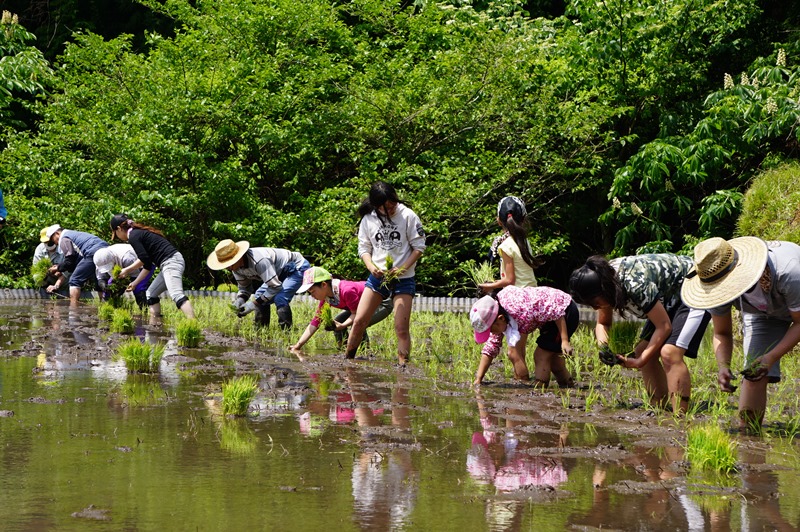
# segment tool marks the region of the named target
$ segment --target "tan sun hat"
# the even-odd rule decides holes
[[[721,238],[716,237],[702,241],[695,246],[694,253],[695,268],[687,276],[682,284],[681,296],[684,303],[692,308],[703,309],[714,308],[731,302],[749,290],[761,277],[767,264],[768,247],[765,241],[756,237],[739,237],[727,241]]]
[[[219,242],[215,248],[214,252],[209,255],[207,259],[208,267],[213,270],[219,270],[224,269],[234,264],[246,253],[250,246],[249,241],[244,241],[234,242],[230,239],[226,239]]]

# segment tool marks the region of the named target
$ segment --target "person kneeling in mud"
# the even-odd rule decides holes
[[[540,328],[534,355],[535,369],[534,378],[536,387],[547,387],[552,373],[561,387],[574,386],[574,379],[567,369],[563,355],[573,354],[570,338],[577,328],[579,321],[579,309],[566,292],[550,287],[524,287],[508,286],[503,289],[479,299],[470,311],[470,320],[475,333],[475,341],[480,344],[484,343],[474,385],[480,385],[489,367],[501,348],[503,336],[507,338],[509,346],[508,356],[513,365],[516,379],[529,381],[529,373],[525,358],[525,350],[517,348],[521,334],[528,334]]]
[[[320,267],[312,267],[304,272],[303,283],[297,293],[307,293],[320,302],[311,321],[297,342],[289,348],[298,351],[306,344],[319,328],[321,324],[328,330],[333,331],[336,338],[337,346],[341,347],[347,338],[347,329],[351,325],[366,285],[366,281],[353,281],[334,279],[328,271]],[[380,304],[369,322],[368,327],[380,322],[391,314],[393,308],[391,298],[385,298]],[[333,308],[344,309],[326,325],[324,317],[326,303]],[[361,344],[367,344],[369,340],[365,330]]]

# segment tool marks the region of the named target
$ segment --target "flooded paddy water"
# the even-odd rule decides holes
[[[740,470],[731,477],[695,474],[684,459],[684,437],[679,425],[640,408],[587,412],[565,408],[559,395],[504,383],[473,390],[466,385],[427,378],[412,366],[404,368],[373,360],[347,361],[334,354],[313,354],[300,359],[289,353],[209,333],[201,349],[177,348],[172,332],[139,324],[134,335],[147,342],[167,343],[159,375],[132,375],[112,356],[116,345],[125,337],[99,327],[95,305],[71,309],[62,301],[0,301],[0,521],[4,530],[80,529],[179,530],[378,530],[401,529],[442,530],[727,530],[798,529],[800,517],[800,454],[794,442],[740,437]],[[219,394],[222,381],[245,372],[259,376],[259,390],[250,416],[231,420],[221,414]]]

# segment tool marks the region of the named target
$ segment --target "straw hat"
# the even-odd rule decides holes
[[[767,263],[768,247],[765,241],[756,237],[739,237],[727,241],[721,238],[715,237],[701,242],[695,246],[694,253],[695,269],[688,274],[683,283],[681,293],[682,300],[688,306],[699,309],[709,309],[729,303],[748,291],[761,278]]]
[[[207,259],[208,267],[213,270],[219,270],[224,269],[234,264],[246,253],[250,246],[249,241],[244,241],[234,242],[230,239],[226,239],[219,242],[215,248],[214,252],[209,255]]]

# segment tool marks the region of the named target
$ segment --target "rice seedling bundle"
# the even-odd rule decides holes
[[[197,319],[184,319],[177,324],[176,329],[177,342],[178,346],[193,348],[198,346],[203,339],[202,329]]]
[[[115,358],[123,360],[129,372],[134,373],[153,373],[158,372],[161,359],[165,348],[163,344],[158,344],[154,345],[143,343],[135,338],[133,338],[121,344],[120,344],[116,351]]]
[[[325,302],[322,307],[320,313],[320,319],[324,329],[327,330],[334,330],[334,322],[331,307],[329,303]]]
[[[394,265],[394,260],[392,254],[387,254],[386,261],[386,268],[385,268],[383,280],[381,284],[382,286],[387,287],[391,286],[400,276],[403,272],[403,268],[399,268],[393,271]]]
[[[113,318],[115,307],[110,303],[106,302],[102,302],[98,308],[98,316],[100,320],[107,321],[111,321]]]
[[[130,312],[126,309],[122,308],[115,308],[112,316],[111,323],[109,328],[111,332],[120,333],[132,333],[134,330],[134,322]]]
[[[245,416],[249,408],[250,403],[255,396],[257,389],[257,378],[251,375],[244,375],[232,379],[222,384],[222,409],[224,415]]]
[[[687,458],[694,468],[712,470],[720,473],[729,474],[736,470],[736,457],[738,444],[731,436],[715,424],[705,424],[689,428],[687,435]]]
[[[478,265],[473,259],[464,263],[463,269],[476,286],[484,283],[491,282],[494,278],[493,269],[490,263],[486,262],[482,262]]]
[[[41,259],[31,266],[31,275],[33,279],[34,286],[41,287],[45,286],[47,282],[48,272],[49,269],[52,265],[50,259],[45,257]]]
[[[114,299],[119,300],[125,292],[129,283],[128,278],[121,278],[120,276],[122,269],[119,265],[115,264],[110,272],[111,276],[111,283],[107,284],[106,291],[112,300]]]
[[[620,354],[630,353],[638,342],[641,326],[639,322],[625,321],[618,321],[613,323],[608,335],[608,347],[613,353]]]

